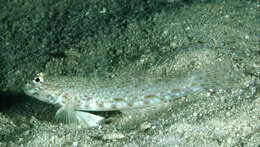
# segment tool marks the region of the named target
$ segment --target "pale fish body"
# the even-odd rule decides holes
[[[177,98],[191,94],[197,91],[203,90],[204,78],[205,78],[203,73],[189,74],[180,78],[168,77],[161,77],[151,78],[148,76],[142,76],[133,78],[100,80],[89,80],[85,78],[73,77],[44,77],[44,73],[38,73],[30,83],[26,84],[24,90],[26,94],[37,99],[48,103],[57,105],[61,107],[57,112],[56,115],[58,119],[64,119],[70,122],[82,122],[89,126],[97,126],[103,119],[103,117],[89,113],[89,111],[108,111],[119,110],[136,109],[159,105],[168,102]]]

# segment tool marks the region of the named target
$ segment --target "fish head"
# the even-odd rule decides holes
[[[58,99],[57,96],[53,95],[53,88],[51,84],[47,82],[44,78],[44,74],[42,73],[38,73],[33,79],[32,81],[26,84],[25,84],[24,88],[24,92],[28,95],[41,101],[46,102],[51,104],[55,104],[58,103]]]

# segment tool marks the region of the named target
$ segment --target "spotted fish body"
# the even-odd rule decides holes
[[[132,78],[119,79],[101,80],[91,80],[84,78],[74,77],[60,77],[56,78],[48,77],[44,77],[44,73],[38,73],[31,83],[26,84],[24,90],[26,94],[40,100],[51,104],[55,104],[61,107],[56,114],[59,117],[66,117],[66,119],[74,119],[78,121],[84,121],[89,126],[97,126],[103,119],[102,117],[86,112],[87,111],[109,111],[141,108],[163,104],[180,97],[188,95],[197,91],[203,90],[204,78],[202,73],[192,74],[188,74],[182,78],[166,77],[151,78],[148,76],[143,76]]]

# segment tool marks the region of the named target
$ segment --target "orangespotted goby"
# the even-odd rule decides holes
[[[177,98],[189,95],[195,92],[204,90],[206,86],[212,84],[212,80],[207,79],[205,72],[199,72],[195,73],[189,73],[185,76],[179,77],[155,77],[143,76],[132,78],[131,77],[125,78],[99,79],[91,80],[86,78],[74,77],[64,77],[66,76],[56,77],[46,76],[42,73],[37,74],[32,80],[31,82],[26,84],[24,90],[26,94],[39,100],[52,104],[58,105],[60,108],[56,113],[56,117],[61,120],[64,120],[68,122],[79,122],[91,127],[99,125],[103,121],[103,117],[89,113],[92,111],[112,111],[117,110],[121,111],[131,109],[137,109],[154,106],[167,103]]]

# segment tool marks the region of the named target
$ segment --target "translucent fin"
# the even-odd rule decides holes
[[[243,73],[236,68],[232,63],[227,63],[223,62],[225,63],[220,63],[215,65],[209,66],[203,71],[202,70],[201,78],[205,81],[201,84],[203,88],[210,88],[214,89],[225,88],[223,89],[235,87],[240,86],[243,75]]]
[[[74,102],[72,101],[69,102],[65,104],[67,105],[62,106],[56,113],[56,116],[55,116],[58,121],[61,122],[70,124],[73,123],[77,124],[79,123],[76,112],[75,111],[74,106]]]
[[[76,111],[76,115],[81,125],[82,124],[87,124],[87,126],[92,127],[98,126],[104,119],[103,117],[96,115],[86,112],[80,111]]]
[[[60,122],[71,124],[71,123],[78,124],[86,125],[90,127],[94,127],[99,125],[104,118],[87,112],[81,111],[79,111],[75,110],[75,105],[73,100],[71,100],[62,107],[56,112],[56,119]]]
[[[157,110],[161,110],[161,108],[166,107],[167,107],[169,103],[163,103],[155,105],[154,105],[142,107],[131,109],[127,109],[121,110],[119,111],[126,115],[132,115],[136,116],[138,114],[139,117],[142,117],[148,114],[149,114],[159,111]]]

